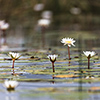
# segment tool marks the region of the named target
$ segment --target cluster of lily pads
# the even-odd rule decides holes
[[[61,40],[61,44],[62,42],[63,44],[68,46],[68,54],[69,60],[71,60],[70,53],[70,49],[71,45],[74,46],[75,46],[74,42],[75,44],[75,40],[72,38],[64,38]],[[18,82],[16,81],[11,80],[7,80],[4,82],[4,86],[9,90],[10,89],[14,89],[18,84]],[[83,51],[83,52],[86,56],[88,60],[88,69],[90,69],[90,58],[94,56],[96,53],[93,51]],[[10,53],[8,55],[12,58],[13,64],[12,63],[12,68],[14,68],[14,66],[15,60],[19,59],[20,56],[21,58],[21,54],[12,52],[8,52]],[[54,73],[55,71],[54,64],[56,60],[56,59],[58,56],[59,55],[52,54],[47,56],[50,60],[52,63],[52,67]],[[14,74],[14,73],[13,72],[13,74]]]

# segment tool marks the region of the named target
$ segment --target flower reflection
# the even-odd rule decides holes
[[[52,84],[54,84],[55,83],[54,79],[54,75],[52,75],[52,80],[53,78]]]
[[[20,98],[16,93],[15,95],[13,91],[13,95],[12,92],[7,92],[6,96],[1,100],[20,100]]]

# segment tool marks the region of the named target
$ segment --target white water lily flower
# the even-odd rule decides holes
[[[57,59],[55,58],[59,56],[57,55],[53,54],[55,55],[49,55],[46,57],[50,58],[51,61],[55,61]]]
[[[8,29],[9,28],[9,24],[7,23],[5,23],[1,25],[1,29],[4,30]]]
[[[38,25],[43,26],[48,26],[50,24],[50,20],[48,19],[42,19],[38,20]]]
[[[5,86],[3,87],[6,87],[8,89],[13,89],[18,86],[19,83],[16,81],[10,80],[6,80],[3,85]]]
[[[65,46],[67,44],[70,48],[72,44],[74,47],[75,45],[73,43],[76,41],[71,38],[63,38],[61,41],[62,44],[63,42]]]
[[[4,26],[5,21],[4,23],[4,20],[0,20],[0,29],[3,24]]]
[[[96,54],[95,53],[94,51],[83,51],[83,52],[86,56],[91,58],[92,57]]]
[[[18,59],[21,55],[19,53],[9,52],[9,56],[13,59]]]
[[[87,76],[86,79],[91,79],[89,78],[94,79],[94,77],[92,76]]]

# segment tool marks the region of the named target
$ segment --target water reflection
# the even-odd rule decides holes
[[[5,91],[5,93],[1,93],[1,95],[0,100],[22,100],[18,97],[20,96],[19,93],[12,90],[13,91]]]
[[[71,65],[71,61],[69,59],[68,64],[69,67]]]
[[[13,72],[12,71],[12,75],[15,75],[15,71],[14,68],[12,68]]]
[[[54,80],[54,75],[52,75],[52,79]],[[52,84],[55,84],[55,81],[52,81]]]
[[[14,92],[16,90],[13,88],[9,89],[8,87],[7,91],[10,92]]]
[[[13,95],[15,94],[8,93],[5,97],[5,99],[3,100],[20,100],[18,96],[19,95]]]

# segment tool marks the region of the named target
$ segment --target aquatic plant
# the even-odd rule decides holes
[[[14,64],[15,60],[16,60],[20,57],[22,56],[18,53],[10,52],[9,53],[8,55],[11,57],[13,61],[12,68],[14,68]]]
[[[90,69],[90,58],[92,58],[95,54],[95,52],[93,51],[84,51],[82,52],[86,55],[84,56],[87,56],[88,60],[88,69]]]
[[[15,88],[16,87],[17,87],[19,83],[17,81],[9,80],[5,80],[3,86],[7,88],[7,90],[14,90]]]
[[[50,24],[50,20],[48,19],[41,19],[39,20],[38,21],[38,25],[39,25],[41,29],[42,39],[41,37],[42,40],[42,44],[43,42],[42,46],[44,49],[45,45],[45,33],[46,29],[49,25]]]
[[[9,27],[10,26],[9,23],[5,22],[7,21],[1,20],[0,23],[0,30],[2,30],[3,34],[4,41],[3,42],[4,46],[6,43],[6,31]]]
[[[64,43],[64,45],[68,45],[68,53],[69,61],[71,59],[70,56],[70,52],[69,47],[71,47],[71,45],[75,46],[74,43],[76,41],[72,39],[74,38],[68,38],[70,37],[66,38],[63,38],[61,41],[61,43]]]
[[[49,55],[47,56],[50,60],[52,62],[52,66],[53,72],[55,72],[54,63],[56,61],[56,57],[58,57],[58,55],[54,55],[56,54],[52,55]]]

